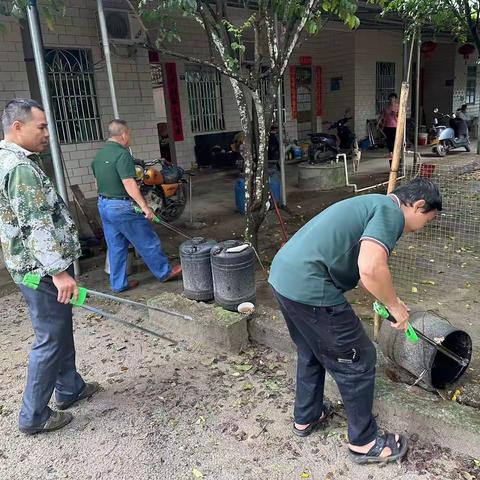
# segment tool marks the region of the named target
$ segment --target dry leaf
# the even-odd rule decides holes
[[[196,479],[200,479],[204,478],[203,474],[200,470],[195,467],[192,469],[192,473],[193,475]]]

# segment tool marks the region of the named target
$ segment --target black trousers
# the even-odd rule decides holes
[[[384,127],[383,130],[386,136],[386,142],[389,153],[393,153],[395,141],[396,132],[396,128],[394,127]]]
[[[294,421],[300,424],[309,424],[319,418],[323,409],[325,375],[326,371],[333,377],[339,389],[347,415],[349,442],[353,445],[363,446],[377,437],[377,426],[372,412],[375,377],[376,350],[363,328],[359,319],[347,302],[332,307],[315,307],[290,300],[274,291],[292,339],[298,348],[296,393],[294,411]]]

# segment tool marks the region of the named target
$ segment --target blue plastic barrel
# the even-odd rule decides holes
[[[245,180],[242,176],[241,178],[236,179],[234,192],[235,194],[235,202],[236,210],[241,213],[245,213]],[[271,191],[278,205],[282,204],[281,203],[281,184],[280,179],[277,175],[273,175],[269,177],[269,182]]]
[[[241,213],[245,213],[245,179],[241,177],[236,180],[235,185],[235,200],[236,210]]]

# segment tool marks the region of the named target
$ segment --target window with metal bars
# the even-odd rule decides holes
[[[395,92],[395,63],[387,62],[376,62],[376,113],[380,114],[388,103],[388,94]]]
[[[84,49],[45,49],[45,60],[48,77],[49,89],[60,143],[79,143],[102,140],[103,136],[94,80],[94,70],[90,50]]]
[[[187,88],[188,100],[192,133],[200,133],[220,131],[225,129],[221,80],[220,74],[212,68],[199,65],[185,65],[185,80]]]
[[[476,98],[476,94],[477,72],[477,66],[468,66],[467,69],[466,90],[465,103],[470,104],[475,104]]]
[[[163,80],[162,65],[160,64],[150,64],[151,75],[152,83],[153,88],[162,87],[163,85]]]

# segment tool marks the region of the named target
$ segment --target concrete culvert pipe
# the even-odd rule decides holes
[[[417,378],[422,376],[420,384],[432,389],[443,389],[457,380],[464,374],[469,364],[462,365],[446,356],[430,345],[421,340],[415,343],[407,340],[403,332],[392,328],[389,322],[383,321],[379,337],[379,345],[385,356]],[[457,329],[444,318],[432,312],[415,312],[410,314],[410,322],[415,328],[458,355],[466,359],[470,362],[472,353],[472,341],[470,336],[464,331]]]

